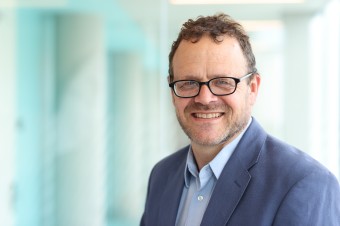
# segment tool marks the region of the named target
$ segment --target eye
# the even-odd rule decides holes
[[[196,81],[190,80],[186,80],[188,81],[180,81],[176,83],[176,88],[180,90],[185,90],[196,89],[198,87],[198,83]]]
[[[215,86],[221,88],[234,88],[235,86],[235,81],[233,79],[227,78],[217,78],[211,81],[213,86]]]

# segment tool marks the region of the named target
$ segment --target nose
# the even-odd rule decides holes
[[[212,93],[207,85],[202,85],[199,94],[195,97],[194,101],[205,105],[206,105],[217,100],[218,97]]]

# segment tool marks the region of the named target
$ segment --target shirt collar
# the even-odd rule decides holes
[[[194,157],[191,146],[190,145],[189,150],[187,157],[185,170],[184,174],[185,184],[186,187],[189,187],[190,183],[191,174],[192,175],[198,177],[198,171],[195,159],[194,158]]]
[[[222,149],[215,157],[212,161],[208,163],[208,164],[217,180],[221,174],[224,167],[237,146],[243,135],[248,128],[252,120],[252,118],[251,117],[245,129],[230,143],[222,148]],[[192,150],[191,146],[190,145],[189,151],[187,157],[186,165],[184,173],[185,187],[189,187],[190,183],[190,179],[192,175],[196,177],[198,177],[199,172],[198,171],[195,159]]]

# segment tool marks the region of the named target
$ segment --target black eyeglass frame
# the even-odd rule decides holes
[[[206,84],[210,91],[210,92],[216,96],[225,96],[233,94],[236,91],[238,83],[239,83],[245,79],[256,73],[256,71],[248,73],[247,74],[239,78],[231,77],[225,76],[227,77],[217,77],[209,80],[205,82],[201,82],[193,80],[179,80],[169,83],[169,86],[173,91],[176,96],[182,98],[192,98],[198,96],[200,92],[202,86]],[[211,81],[218,79],[220,79],[221,78],[226,78],[233,79],[235,82],[235,87],[233,91],[233,92],[226,94],[216,94],[211,90],[210,85],[209,85]],[[190,81],[195,82],[199,84],[199,88],[197,94],[192,96],[181,96],[177,94],[175,89],[175,85],[177,82],[181,82],[184,81]]]

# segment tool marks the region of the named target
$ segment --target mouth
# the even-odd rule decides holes
[[[194,118],[203,119],[211,119],[218,118],[223,117],[221,116],[225,113],[194,113],[192,114]]]

